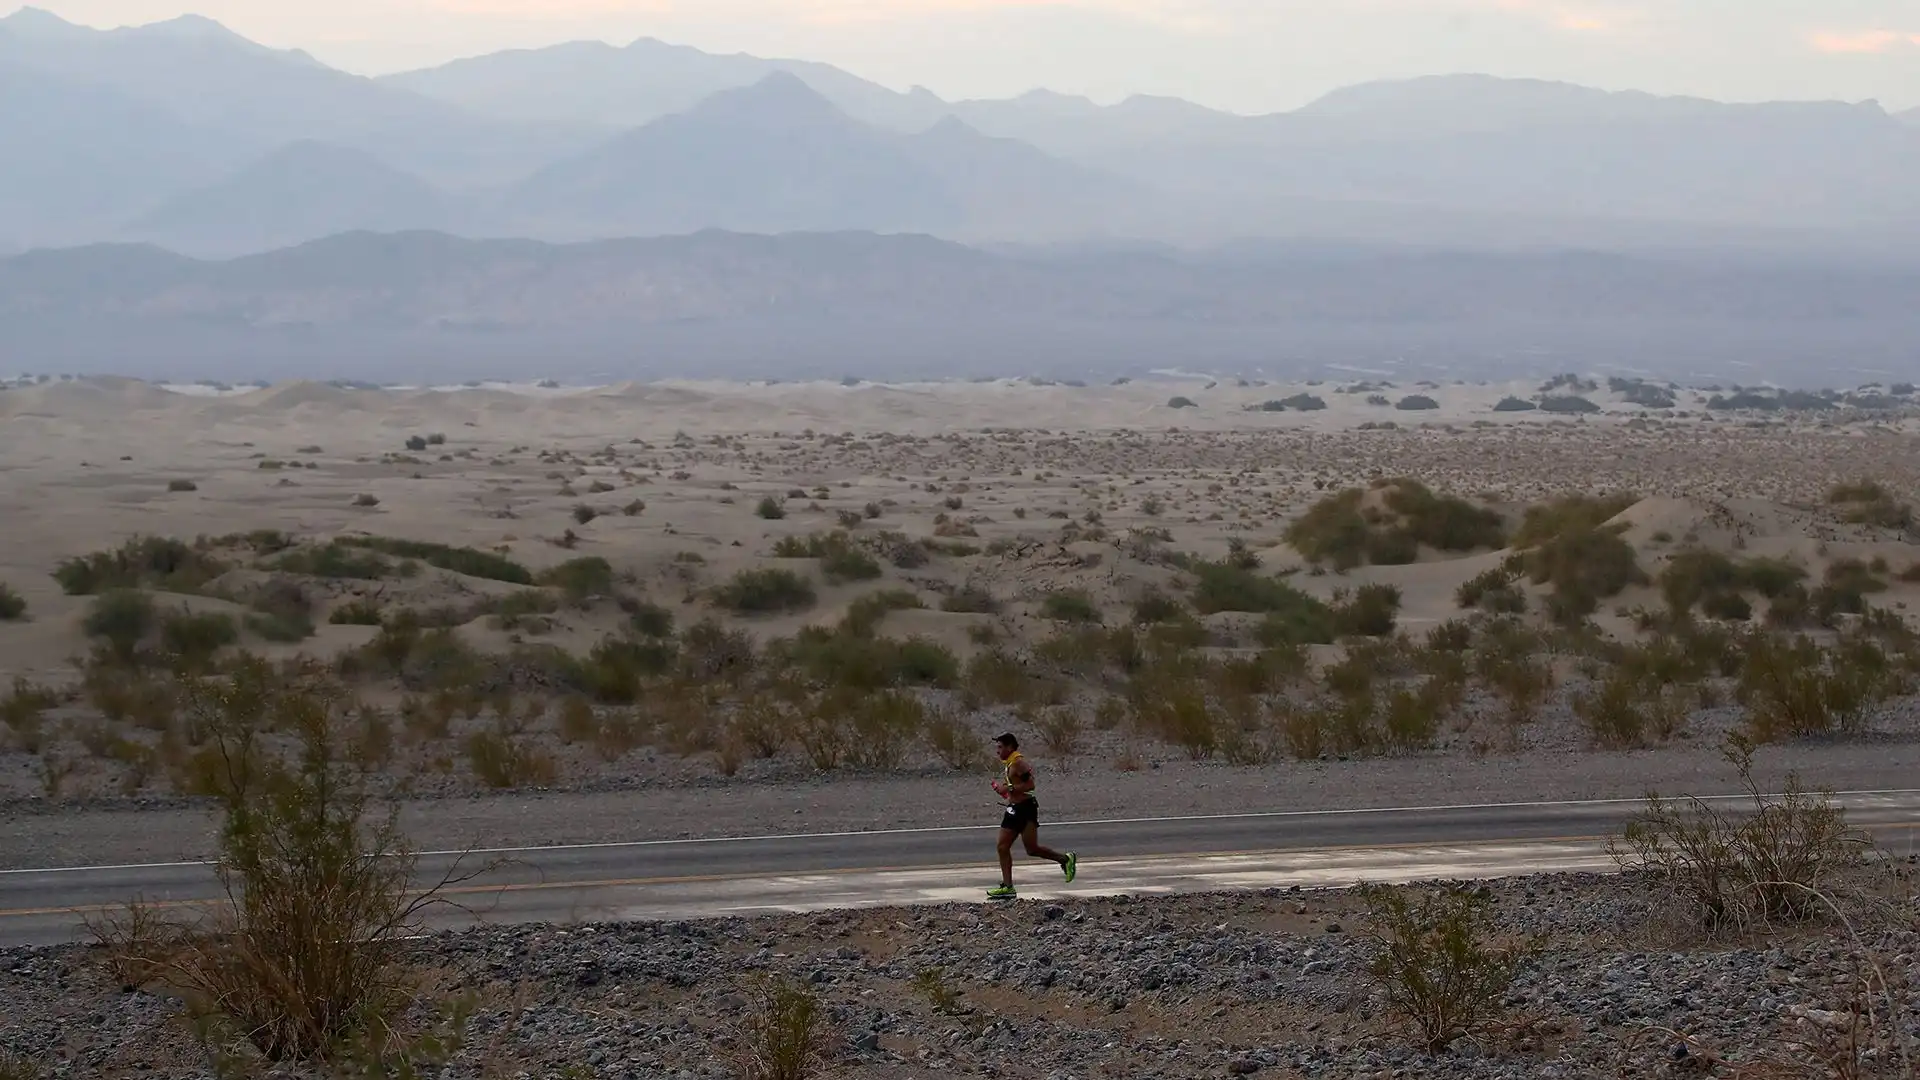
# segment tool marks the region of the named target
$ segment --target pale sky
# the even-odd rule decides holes
[[[1132,93],[1165,94],[1247,114],[1290,109],[1334,87],[1373,79],[1460,72],[1557,79],[1610,89],[1634,89],[1736,100],[1875,98],[1894,110],[1920,106],[1920,0],[212,0],[38,0],[38,5],[77,23],[103,27],[151,22],[190,12],[210,17],[265,45],[304,48],[328,64],[368,75],[400,70],[503,49],[594,38],[622,44],[644,35],[708,50],[822,60],[898,90],[921,84],[948,98],[1009,96],[1038,86],[1112,102]]]

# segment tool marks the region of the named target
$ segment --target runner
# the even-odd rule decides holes
[[[989,899],[1011,899],[1017,896],[1012,877],[1012,847],[1016,837],[1021,838],[1028,856],[1054,862],[1061,866],[1067,883],[1074,880],[1077,868],[1077,855],[1070,852],[1064,854],[1039,845],[1037,836],[1038,822],[1037,786],[1032,769],[1018,750],[1018,740],[1013,733],[1004,733],[995,740],[996,754],[1005,766],[1004,777],[993,782],[993,788],[1006,804],[998,836],[998,857],[1003,880],[998,887],[988,890]]]

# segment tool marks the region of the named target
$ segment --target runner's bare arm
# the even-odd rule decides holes
[[[1016,765],[1013,771],[1013,782],[1010,788],[1011,793],[1024,795],[1033,791],[1036,786],[1031,769],[1022,761]]]

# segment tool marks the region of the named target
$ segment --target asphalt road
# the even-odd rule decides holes
[[[1024,898],[1355,883],[1360,880],[1419,880],[1612,867],[1604,845],[1643,804],[1637,799],[1059,822],[1042,824],[1041,842],[1081,855],[1078,881],[1065,885],[1056,866],[1027,859],[1016,844],[1015,876]],[[977,827],[580,845],[522,849],[423,853],[416,868],[423,887],[451,874],[472,875],[450,890],[461,908],[435,908],[429,924],[701,917],[870,905],[984,901],[984,889],[997,881],[993,829]],[[222,895],[212,867],[204,862],[0,871],[0,947],[85,940],[84,916],[136,899],[166,907],[196,907]],[[1920,790],[1839,793],[1850,820],[1896,851],[1920,850]],[[1707,801],[1731,813],[1752,804],[1730,797]]]

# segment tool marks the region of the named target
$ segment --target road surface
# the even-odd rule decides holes
[[[1016,845],[1016,881],[1024,898],[1176,892],[1500,876],[1528,872],[1612,869],[1604,845],[1643,804],[1637,799],[1077,821],[1043,824],[1042,842],[1081,855],[1078,881],[1065,885],[1056,866],[1026,858]],[[431,924],[693,918],[862,906],[984,901],[984,890],[997,880],[992,826],[621,843],[422,854],[416,868],[423,885],[452,872],[486,871],[450,890],[464,909],[435,908]],[[210,864],[188,863],[0,870],[0,947],[85,940],[84,917],[135,899],[166,907],[197,907],[221,896]],[[1838,793],[1851,821],[1897,852],[1920,850],[1920,790]],[[1739,797],[1714,797],[1715,808],[1736,812],[1752,804]]]

